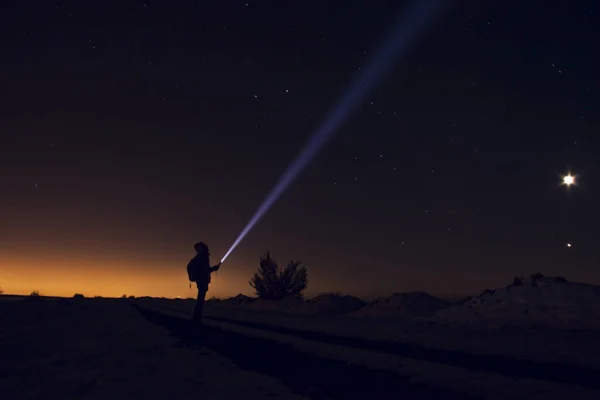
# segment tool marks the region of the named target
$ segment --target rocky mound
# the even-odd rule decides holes
[[[226,305],[246,305],[258,300],[255,298],[244,295],[240,293],[240,294],[237,295],[233,297],[225,299],[221,301],[221,304]]]
[[[492,325],[496,326],[511,325],[536,325],[566,328],[583,328],[600,327],[600,287],[581,283],[570,282],[561,277],[547,277],[540,274],[535,274],[525,278],[515,278],[513,283],[503,288],[492,290],[486,290],[479,295],[469,298],[459,305],[439,311],[432,319],[442,322]]]
[[[348,295],[344,295],[333,293],[328,294],[323,294],[311,299],[306,302],[307,306],[309,312],[321,314],[344,314],[354,312],[366,305],[364,301],[357,297]]]
[[[452,305],[450,301],[441,299],[424,292],[411,292],[407,293],[396,293],[391,296],[379,299],[361,308],[354,314],[357,316],[382,317],[429,317],[439,310]]]

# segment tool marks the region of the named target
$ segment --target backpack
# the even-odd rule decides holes
[[[196,263],[194,259],[193,259],[188,263],[187,268],[188,277],[190,282],[196,282],[198,277],[198,269]]]
[[[208,260],[205,261],[196,257],[188,262],[187,268],[188,278],[190,282],[203,283],[210,283],[211,279],[209,269]]]

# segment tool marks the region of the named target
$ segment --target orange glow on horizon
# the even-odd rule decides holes
[[[185,262],[162,264],[160,269],[156,265],[118,261],[74,261],[61,258],[43,259],[36,258],[35,265],[24,257],[1,257],[0,262],[0,286],[5,294],[27,295],[36,290],[42,295],[64,297],[72,297],[76,292],[88,297],[100,296],[105,297],[120,297],[124,295],[140,297],[144,296],[176,298],[196,297],[197,292],[194,284],[190,287],[185,268]],[[207,297],[227,297],[242,293],[248,294],[251,290],[247,283],[248,279],[235,271],[221,271],[213,275]]]

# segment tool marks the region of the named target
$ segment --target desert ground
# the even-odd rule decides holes
[[[248,399],[346,399],[447,398],[526,399],[600,399],[600,288],[556,278],[533,275],[508,285],[458,302],[448,302],[423,293],[400,293],[368,303],[350,296],[327,294],[308,300],[292,299],[267,302],[240,295],[230,299],[207,301],[204,327],[194,332],[189,319],[194,304],[193,300],[140,298],[132,299],[0,297],[0,391],[2,399],[64,398],[100,399],[109,398]]]

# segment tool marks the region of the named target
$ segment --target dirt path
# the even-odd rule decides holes
[[[600,389],[600,371],[594,368],[565,365],[547,362],[538,362],[508,357],[476,355],[458,351],[431,349],[415,344],[332,335],[327,333],[302,330],[247,321],[236,320],[222,317],[210,316],[209,319],[272,332],[289,335],[308,340],[386,353],[419,360],[455,366],[471,370],[496,373],[517,378],[527,378],[565,384],[575,384],[594,389]]]
[[[428,386],[423,384],[411,382],[408,377],[401,377],[394,371],[382,369],[372,369],[362,366],[320,357],[316,355],[294,350],[291,346],[269,340],[249,336],[205,325],[197,335],[193,335],[191,322],[185,319],[135,306],[145,318],[157,325],[167,328],[174,336],[178,337],[188,344],[198,343],[213,350],[232,361],[241,368],[248,369],[279,379],[296,393],[314,399],[376,399],[421,398],[461,399],[472,398],[466,394]]]

